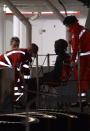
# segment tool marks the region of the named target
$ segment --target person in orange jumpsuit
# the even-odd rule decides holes
[[[68,26],[69,31],[71,35],[71,39],[72,55],[72,60],[71,58],[72,64],[76,62],[78,64],[75,67],[75,77],[77,81],[78,79],[78,88],[79,96],[81,93],[81,96],[85,96],[87,92],[87,89],[90,88],[90,31],[83,26],[79,24],[78,19],[74,16],[68,16],[64,19],[63,23],[67,28]]]

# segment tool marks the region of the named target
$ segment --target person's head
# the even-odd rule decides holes
[[[78,22],[78,19],[74,16],[73,15],[65,17],[64,22],[63,20],[63,24],[67,27],[71,27],[73,25]]]
[[[61,53],[66,51],[67,49],[68,44],[66,40],[62,39],[58,39],[60,40],[56,40],[55,43],[54,48],[55,46],[55,53],[58,55]]]
[[[10,41],[11,48],[14,49],[19,48],[20,41],[18,37],[12,37]]]
[[[35,43],[31,43],[33,44],[30,44],[29,50],[32,56],[32,57],[36,57],[38,51],[38,47]]]

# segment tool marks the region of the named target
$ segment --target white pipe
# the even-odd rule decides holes
[[[26,42],[27,46],[28,47],[31,42],[31,25],[27,18],[14,6],[10,0],[3,0],[1,1],[5,3],[3,4],[6,4],[10,9],[19,19],[26,27],[26,31],[27,31],[26,35],[27,43]],[[28,33],[29,33],[29,34],[28,35]]]
[[[32,26],[26,25],[26,38],[27,48],[32,42]]]

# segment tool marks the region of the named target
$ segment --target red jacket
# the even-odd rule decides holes
[[[72,61],[75,61],[77,53],[79,50],[82,54],[83,53],[90,51],[90,31],[84,28],[83,26],[79,25],[79,23],[76,23],[69,28],[69,32],[71,32],[71,44],[73,53],[72,56]]]
[[[17,83],[19,78],[20,82],[19,83],[21,82],[22,84],[22,80],[21,69],[23,64],[24,66],[25,62],[29,62],[27,63],[31,62],[30,63],[32,62],[31,53],[27,50],[29,49],[14,49],[10,51],[9,51],[4,54],[0,56],[0,67],[5,67],[14,68],[15,72],[15,82]],[[25,72],[27,68],[23,68],[23,73],[27,73]],[[29,69],[28,67],[28,72],[30,72]]]
[[[21,63],[26,62],[24,61],[28,59],[31,63],[32,61],[31,56],[28,51],[27,49],[16,49],[18,50],[14,49],[16,50],[12,50],[6,53],[6,54],[10,61],[13,67],[17,67],[20,66]]]
[[[22,64],[24,62],[26,61],[24,60],[29,60],[31,63],[32,61],[31,55],[27,49],[14,49],[10,51],[9,51],[4,54],[0,56],[0,61],[5,63],[6,65],[7,63],[7,66],[15,67],[19,67],[21,63]]]

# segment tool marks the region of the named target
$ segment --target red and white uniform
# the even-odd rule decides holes
[[[15,70],[15,81],[18,81],[18,79],[20,76],[20,68],[22,64],[22,67],[25,62],[25,61],[29,60],[27,61],[32,62],[32,60],[31,55],[27,49],[14,49],[10,51],[9,51],[4,54],[0,56],[0,66],[3,67],[1,66],[12,68],[16,69]]]
[[[72,52],[73,50],[72,55],[72,61],[74,61],[75,62],[77,54],[79,53],[77,52],[80,52],[80,56],[79,54],[80,58],[80,84],[81,90],[82,92],[86,92],[88,87],[90,88],[90,31],[89,31],[82,26],[78,24],[80,23],[78,23],[77,22],[69,28],[69,32],[71,32],[71,40]],[[79,79],[78,74],[78,64],[75,68],[75,75],[77,81]]]
[[[25,66],[27,65],[25,64],[28,60],[28,64],[30,62],[31,64],[32,60],[31,55],[29,51],[26,49],[14,49],[10,51],[9,51],[2,55],[0,55],[0,67],[4,67],[13,68],[15,72],[15,78],[13,87],[15,92],[14,94],[16,98],[13,99],[16,101],[20,100],[19,99],[23,94],[22,89],[20,92],[19,90],[24,87],[24,83],[23,79],[24,81],[23,77],[26,70],[27,70],[27,72],[25,75],[26,77],[28,72],[28,76],[30,77],[30,72],[29,65]],[[22,74],[21,69],[23,66],[23,76]]]
[[[19,65],[27,60],[28,59],[31,63],[32,61],[31,56],[28,51],[27,49],[14,49],[16,50],[12,50],[5,53],[7,54],[3,55],[7,57],[6,58],[8,57],[10,61],[12,66],[15,67],[21,66]]]

